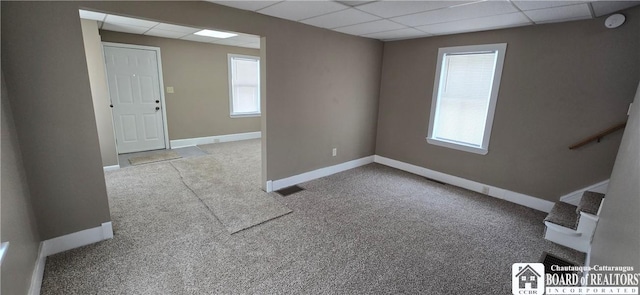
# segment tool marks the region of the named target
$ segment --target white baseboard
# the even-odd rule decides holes
[[[523,194],[496,187],[447,174],[411,164],[376,155],[374,158],[374,162],[401,170],[432,179],[460,187],[514,203],[545,212],[550,212],[555,203],[549,201]]]
[[[365,165],[373,163],[374,156],[369,156],[335,165],[288,177],[283,179],[271,181],[267,181],[267,191],[269,192],[277,190],[298,184],[334,174]]]
[[[120,166],[118,165],[112,165],[110,166],[104,166],[103,168],[104,172],[120,169]]]
[[[591,191],[606,194],[608,189],[609,179],[606,180],[581,189],[575,191],[565,195],[560,198],[560,201],[574,205],[578,205],[584,192],[587,191]]]
[[[207,144],[223,142],[237,141],[244,140],[252,139],[261,138],[261,133],[260,131],[254,132],[231,134],[225,135],[204,137],[184,139],[172,140],[170,142],[170,146],[172,149],[193,146]]]
[[[38,258],[33,273],[29,293],[29,295],[39,295],[42,283],[46,259],[46,257],[52,255],[76,248],[113,238],[112,222],[105,222],[100,226],[65,235],[40,242],[40,247],[38,253]]]
[[[53,255],[59,253],[105,240],[113,237],[112,224],[111,222],[105,222],[101,226],[84,230],[77,232],[54,238],[44,241],[44,249],[43,249],[45,256]]]
[[[272,192],[273,190],[273,181],[270,180],[266,182],[266,192]]]
[[[40,243],[37,260],[36,260],[32,276],[31,283],[28,295],[39,295],[40,293],[44,272],[45,265],[47,256],[44,251],[45,249],[45,243],[44,241]]]

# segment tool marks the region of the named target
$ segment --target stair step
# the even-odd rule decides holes
[[[577,206],[573,205],[563,202],[556,202],[554,206],[550,212],[547,216],[544,221],[553,223],[568,228],[576,230],[579,218],[579,213],[577,213]]]
[[[580,202],[576,209],[576,213],[583,212],[595,215],[597,215],[599,209],[602,201],[605,196],[604,194],[590,191],[584,192]]]

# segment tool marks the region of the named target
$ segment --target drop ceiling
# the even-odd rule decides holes
[[[289,20],[348,34],[387,41],[471,32],[539,24],[589,19],[605,15],[640,4],[640,0],[630,1],[588,1],[584,0],[562,1],[539,0],[535,1],[505,0],[494,0],[472,1],[465,0],[427,1],[406,1],[392,0],[372,1],[368,0],[340,1],[287,0],[283,1],[228,1],[206,0],[214,3]],[[81,18],[96,20],[100,28],[105,30],[233,46],[252,48],[259,48],[260,44],[259,36],[241,33],[235,37],[222,39],[199,36],[192,34],[204,28],[188,27],[90,11],[80,10]]]
[[[237,36],[226,38],[216,38],[193,35],[204,28],[199,28],[183,26],[133,18],[84,10],[79,10],[80,18],[87,19],[96,20],[100,29],[104,30],[135,34],[176,39],[200,42],[232,46],[251,48],[260,48],[260,36],[234,32],[229,32],[237,34]]]
[[[640,4],[640,0],[632,1],[586,1],[582,0],[566,1],[550,1],[546,0],[532,1],[507,0],[463,1],[452,0],[448,1],[315,1],[228,1],[206,0],[209,2],[303,23],[348,34],[383,40],[395,40],[489,30],[530,25],[588,19],[605,15]]]

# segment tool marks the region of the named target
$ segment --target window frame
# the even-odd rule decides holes
[[[497,43],[495,44],[490,44],[463,46],[447,47],[438,48],[438,52],[430,115],[428,130],[427,141],[430,144],[473,153],[484,155],[488,154],[488,149],[500,85],[507,45],[506,43]],[[435,138],[433,134],[437,109],[439,101],[438,97],[440,88],[441,78],[443,71],[443,62],[445,54],[483,53],[481,52],[497,52],[496,63],[494,71],[494,76],[488,106],[482,143],[480,146],[472,145],[459,142]]]
[[[229,102],[230,118],[256,117],[261,117],[261,91],[260,78],[259,76],[257,85],[258,103],[258,112],[244,113],[234,112],[233,102],[234,94],[233,69],[234,69],[233,60],[235,58],[256,60],[258,63],[258,74],[261,75],[260,64],[260,57],[256,56],[236,54],[228,53],[228,71],[229,93]]]

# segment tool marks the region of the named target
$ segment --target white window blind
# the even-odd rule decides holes
[[[259,84],[260,80],[259,58],[255,57],[229,55],[230,81],[230,100],[231,116],[251,116],[260,114],[260,88]]]
[[[488,151],[488,142],[500,77],[506,44],[496,44],[495,48],[487,48],[488,45],[477,46],[481,48],[466,47],[441,48],[439,54],[431,113],[428,141],[431,143],[484,154]],[[500,52],[500,47],[505,48]]]
[[[434,133],[434,138],[459,142],[480,147],[482,142],[494,71],[497,53],[470,54],[445,54],[444,63],[436,113]]]

